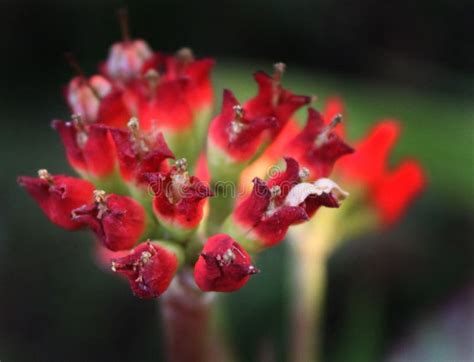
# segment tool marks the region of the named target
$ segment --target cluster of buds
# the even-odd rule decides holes
[[[125,24],[123,41],[113,44],[107,60],[99,66],[100,74],[88,78],[72,60],[78,74],[70,82],[66,90],[66,98],[73,115],[70,121],[55,120],[52,125],[62,140],[69,163],[81,178],[50,174],[47,170],[39,170],[37,178],[24,176],[18,179],[52,222],[68,230],[89,228],[96,237],[112,270],[128,279],[134,294],[142,298],[154,298],[165,292],[174,277],[183,270],[193,268],[196,284],[203,291],[231,292],[239,289],[259,270],[251,263],[254,255],[280,243],[285,237],[290,226],[309,221],[321,206],[337,208],[348,195],[329,176],[337,160],[355,151],[344,140],[340,130],[341,114],[332,112],[329,117],[309,107],[307,125],[300,131],[291,117],[297,110],[314,102],[314,96],[295,95],[281,85],[285,65],[277,62],[273,76],[261,71],[253,74],[259,89],[254,97],[241,104],[229,89],[224,91],[222,109],[211,122],[213,95],[210,72],[214,64],[213,59],[196,59],[191,50],[185,47],[172,56],[154,52],[145,41],[131,39]],[[344,167],[345,173],[362,180],[375,172],[365,159],[374,155],[362,144],[362,152]],[[385,179],[374,181],[382,189],[398,189],[392,183],[404,184],[414,166],[409,164]],[[243,178],[261,161],[286,165],[264,178],[255,177],[252,181]],[[230,182],[236,190],[244,190],[253,183],[253,188],[235,197],[235,193],[223,194],[215,187],[221,182]],[[374,191],[374,198],[382,202],[388,197],[381,191]],[[406,198],[415,195],[415,189],[402,196]],[[397,213],[392,208],[386,213]]]

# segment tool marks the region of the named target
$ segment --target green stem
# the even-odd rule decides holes
[[[291,315],[292,330],[291,351],[291,361],[296,362],[321,361],[322,321],[327,280],[327,273],[324,258],[320,258],[313,260],[314,266],[310,268],[301,264],[307,264],[308,260],[304,261],[305,257],[300,253],[294,251],[293,255],[294,263],[300,265],[293,268],[293,299]]]
[[[292,256],[292,264],[291,284],[293,300],[291,314],[292,333],[291,348],[291,362],[321,361],[322,321],[327,280],[326,260],[339,239],[338,226],[338,210],[323,209],[318,212],[318,216],[308,225],[303,225],[294,229],[292,233],[293,239],[290,243],[290,248]]]
[[[327,259],[341,241],[349,237],[373,230],[377,227],[377,220],[374,211],[369,207],[364,207],[365,203],[361,201],[362,194],[354,191],[350,198],[344,203],[340,209],[320,209],[314,219],[309,223],[300,226],[293,229],[292,234],[293,239],[290,244],[292,252],[292,275],[291,283],[294,300],[291,314],[292,324],[292,339],[291,360],[295,362],[321,361],[322,321],[327,284]]]

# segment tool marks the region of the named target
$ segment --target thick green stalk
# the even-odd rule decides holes
[[[292,268],[291,282],[293,301],[291,314],[292,326],[292,339],[291,360],[294,362],[321,361],[322,320],[327,283],[327,259],[341,240],[375,229],[378,224],[374,211],[366,206],[362,200],[363,194],[354,191],[349,199],[344,203],[340,209],[330,209],[322,208],[309,223],[293,228],[291,232],[290,249],[292,253]]]

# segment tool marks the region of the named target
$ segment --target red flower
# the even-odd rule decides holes
[[[126,256],[112,260],[112,270],[125,276],[128,280],[133,293],[140,298],[147,299],[159,297],[168,287],[178,268],[179,264],[177,256],[174,252],[159,243],[149,241],[139,245]]]
[[[352,148],[343,142],[343,140],[332,130],[341,122],[342,118],[340,114],[335,115],[333,119],[329,123],[325,123],[323,118],[319,112],[309,107],[307,123],[303,130],[297,135],[286,145],[285,150],[290,155],[298,160],[301,164],[309,169],[311,173],[311,177],[315,179],[328,176],[331,172],[335,162],[343,156],[355,152]]]
[[[129,197],[112,194],[106,195],[104,191],[95,190],[94,195],[95,201],[91,204],[84,205],[72,211],[73,219],[74,220],[89,226],[106,247],[113,251],[128,249],[137,243],[144,234],[146,227],[146,215],[143,206],[133,199]]]
[[[98,178],[109,176],[116,170],[117,158],[114,144],[110,134],[107,128],[103,126],[94,124],[90,125],[86,124],[79,115],[75,115],[72,122],[53,121],[52,127],[58,131],[64,145],[69,163],[78,173],[87,177]]]
[[[106,79],[99,75],[95,75],[88,79],[82,75],[72,79],[69,84],[66,93],[67,100],[73,114],[80,115],[85,122],[90,124],[95,122],[116,127],[123,127],[130,117],[130,113],[125,104],[122,91],[117,89]]]
[[[255,73],[254,78],[258,85],[258,94],[253,98],[249,100],[244,104],[244,108],[249,118],[270,117],[275,117],[277,120],[277,127],[271,132],[274,137],[286,124],[295,111],[305,105],[309,104],[314,98],[309,96],[294,95],[291,91],[284,89],[281,85],[281,80],[285,67],[284,63],[277,63],[275,66],[275,72],[273,77],[261,71]]]
[[[175,234],[184,237],[197,227],[202,219],[205,200],[207,197],[212,196],[212,192],[207,185],[194,176],[189,176],[186,167],[186,159],[179,159],[176,163],[167,173],[157,173],[147,174],[147,179],[154,192],[153,205],[154,213],[158,220]]]
[[[18,178],[18,182],[21,186],[25,187],[27,191],[37,202],[43,211],[54,224],[69,230],[75,230],[83,226],[81,222],[72,219],[71,214],[72,210],[86,203],[90,202],[94,186],[86,180],[79,179],[62,175],[51,175],[43,169],[38,171],[39,178],[23,176]]]
[[[251,263],[251,259],[248,253],[234,240],[229,236],[225,234],[220,234],[210,237],[206,242],[198,260],[195,265],[194,270],[195,281],[200,289],[204,291],[208,291],[229,292],[238,290],[246,284],[250,276],[259,272]]]
[[[236,233],[241,235],[251,242],[245,244],[248,250],[257,250],[275,245],[284,238],[290,226],[308,220],[320,206],[333,207],[339,207],[339,200],[344,198],[347,194],[334,183],[327,179],[321,179],[313,183],[301,182],[304,178],[308,177],[308,171],[300,168],[297,162],[291,158],[286,158],[286,171],[275,174],[267,183],[258,178],[253,179],[254,186],[250,195],[239,202],[236,207],[232,216],[233,223],[237,228]]]
[[[187,129],[192,125],[194,120],[191,106],[188,102],[184,89],[187,81],[185,79],[171,80],[159,80],[159,74],[152,70],[147,75],[146,81],[141,84],[137,83],[136,87],[137,97],[137,105],[138,115],[143,124],[143,129],[148,130],[154,127],[158,128],[163,131],[173,133],[182,130]],[[156,76],[156,80],[152,79]]]
[[[404,162],[394,170],[388,170],[387,165],[389,153],[395,144],[400,132],[400,128],[397,122],[387,120],[377,124],[365,139],[361,140],[357,146],[357,152],[341,161],[335,170],[341,175],[343,180],[347,180],[357,185],[367,192],[368,196],[379,212],[382,221],[389,224],[398,220],[406,209],[414,197],[421,192],[425,184],[425,177],[422,169],[418,162],[411,160]]]
[[[194,124],[195,118],[201,110],[209,108],[212,104],[213,92],[209,74],[214,63],[212,59],[195,60],[190,49],[184,48],[178,52],[176,56],[167,56],[156,53],[146,62],[142,64],[140,75],[136,75],[130,78],[126,85],[122,85],[123,97],[129,109],[140,118],[144,131],[156,127],[163,131],[172,133],[187,129]]]
[[[68,103],[71,109],[74,114],[80,114],[83,118],[89,122],[94,122],[97,120],[100,106],[100,100],[112,91],[112,84],[105,78],[99,75],[94,75],[88,79],[83,76],[78,76],[72,79],[69,83],[66,93]]]
[[[210,72],[215,64],[214,60],[209,58],[199,59],[195,59],[192,50],[188,48],[182,48],[173,56],[162,57],[163,61],[158,66],[163,65],[165,71],[162,77],[167,80],[175,80],[182,79],[186,80],[184,91],[188,103],[194,112],[211,105],[213,101],[213,89],[210,77]]]
[[[143,177],[144,173],[168,170],[168,166],[165,161],[169,158],[174,158],[173,154],[167,145],[162,134],[155,132],[142,132],[139,127],[139,122],[135,117],[128,122],[129,130],[115,129],[110,129],[116,147],[122,176],[126,181],[134,181],[140,183],[146,181]]]
[[[224,90],[223,97],[223,101],[221,113],[211,122],[209,133],[209,138],[211,150],[210,153],[216,155],[222,152],[233,162],[245,161],[253,157],[258,148],[262,143],[262,138],[264,130],[275,128],[277,125],[276,119],[270,116],[249,118],[230,90]]]
[[[140,78],[144,71],[144,67],[154,56],[153,52],[147,43],[142,40],[133,40],[125,39],[124,41],[113,44],[110,50],[104,69],[106,75],[110,78],[125,85],[129,81]]]

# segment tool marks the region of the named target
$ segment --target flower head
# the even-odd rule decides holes
[[[336,208],[349,195],[328,177],[337,161],[355,151],[343,141],[344,131],[340,126],[343,104],[337,97],[328,102],[324,115],[309,107],[307,125],[301,129],[292,117],[297,110],[313,101],[315,97],[296,95],[281,85],[285,65],[277,62],[273,76],[260,71],[253,74],[259,90],[255,96],[241,104],[230,90],[224,91],[221,111],[211,122],[213,91],[210,74],[215,61],[209,58],[197,59],[189,48],[183,48],[171,55],[153,51],[145,41],[130,38],[126,12],[120,11],[123,40],[112,45],[108,58],[100,67],[100,75],[86,76],[73,57],[68,57],[77,74],[66,88],[66,99],[73,113],[72,121],[53,121],[52,126],[59,134],[70,164],[85,180],[39,171],[39,178],[19,177],[18,181],[36,201],[52,222],[69,230],[88,226],[98,238],[97,260],[112,260],[112,270],[127,278],[134,294],[142,298],[157,298],[167,289],[182,263],[185,271],[193,267],[196,284],[203,291],[231,292],[240,289],[258,269],[252,265],[249,253],[257,253],[282,241],[290,227],[309,220],[321,206]],[[425,178],[417,162],[407,161],[394,171],[386,168],[386,159],[398,133],[397,125],[385,121],[370,136],[358,144],[359,152],[339,161],[335,176],[347,181],[356,195],[364,194],[380,211],[381,218],[388,223],[398,218],[408,203],[422,187]],[[260,169],[267,169],[283,157],[286,169],[274,171],[265,181]],[[238,179],[249,186],[242,195],[235,196]],[[150,242],[149,236],[160,240]],[[176,155],[179,159],[171,164]]]
[[[245,285],[249,279],[251,275],[258,273],[260,271],[252,265],[250,256],[238,243],[229,236],[225,234],[219,234],[211,237],[207,240],[196,264],[194,270],[195,281],[201,290],[206,291],[231,292],[239,289]]]

